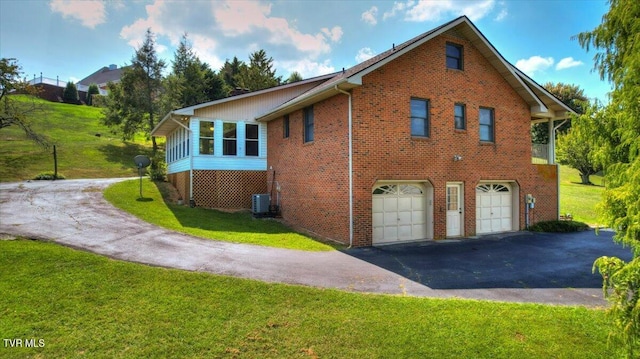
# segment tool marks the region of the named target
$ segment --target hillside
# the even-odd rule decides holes
[[[58,172],[68,178],[94,178],[127,177],[138,175],[132,158],[139,154],[151,155],[151,142],[141,138],[133,142],[124,142],[116,135],[110,133],[109,128],[100,123],[101,109],[93,107],[41,101],[45,110],[40,116],[31,119],[33,129],[47,136],[57,149],[58,165]],[[25,137],[23,132],[17,126],[0,129],[0,181],[5,182],[31,179],[43,172],[52,172],[54,168],[52,149],[44,150]]]

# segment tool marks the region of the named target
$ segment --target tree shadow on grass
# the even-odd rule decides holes
[[[134,156],[141,154],[151,156],[151,149],[143,145],[127,142],[119,142],[118,144],[108,143],[97,148],[104,154],[107,161],[121,164],[121,169],[130,169],[137,174],[137,170],[133,161]]]

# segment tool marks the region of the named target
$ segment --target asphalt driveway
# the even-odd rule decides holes
[[[631,258],[630,251],[614,244],[611,239],[612,233],[604,232],[597,236],[592,232],[562,235],[518,233],[474,239],[370,248],[356,248],[343,251],[309,252],[201,239],[168,230],[145,222],[110,205],[101,194],[108,185],[125,179],[98,179],[90,180],[39,181],[14,183],[0,183],[0,238],[22,237],[54,241],[61,244],[122,260],[152,265],[274,282],[360,292],[446,298],[452,297],[517,302],[530,302],[563,305],[603,306],[608,304],[602,297],[600,276],[591,273],[592,262],[600,255],[614,255],[627,259]]]
[[[627,260],[631,260],[631,251],[613,243],[613,231],[601,231],[597,234],[592,230],[583,232],[563,234],[521,232],[487,236],[476,239],[397,245],[373,248],[352,249],[346,252],[355,257],[398,274],[434,289],[458,289],[523,288],[602,288],[602,277],[597,273],[592,272],[593,263],[600,256],[614,256]]]

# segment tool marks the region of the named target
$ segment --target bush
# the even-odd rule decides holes
[[[157,181],[165,181],[167,172],[167,166],[163,155],[157,154],[152,158],[152,162],[149,168],[149,175],[152,180]]]
[[[95,95],[99,95],[99,89],[97,85],[98,84],[93,83],[89,85],[88,91],[86,97],[86,101],[87,105],[92,106],[93,102],[93,98]]]
[[[106,107],[106,98],[107,96],[96,94],[95,94],[91,96],[91,106],[96,107],[100,107],[102,108]]]
[[[44,172],[39,174],[33,179],[36,180],[54,180],[65,179],[65,176],[59,173],[56,175],[52,172]]]
[[[78,104],[79,102],[79,98],[77,88],[75,84],[73,82],[69,81],[66,86],[63,92],[63,102],[73,104]]]
[[[529,227],[529,230],[535,232],[552,232],[557,233],[576,232],[590,229],[588,225],[582,222],[576,221],[559,221],[545,221],[539,222]]]

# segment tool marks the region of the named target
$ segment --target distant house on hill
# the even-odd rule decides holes
[[[107,95],[107,85],[110,81],[115,83],[119,82],[126,67],[117,68],[119,67],[113,64],[108,66],[103,67],[76,83],[80,101],[86,101],[86,98],[90,84],[97,84],[101,95]],[[62,81],[58,78],[55,79],[42,76],[42,72],[39,77],[34,76],[28,83],[40,89],[40,97],[49,101],[58,102],[62,101],[62,94],[68,82]]]
[[[91,84],[97,84],[101,90],[106,90],[109,82],[115,83],[119,82],[123,74],[125,67],[119,67],[115,64],[111,64],[111,65],[103,67],[92,74],[77,82],[78,88],[86,86],[87,90]]]

